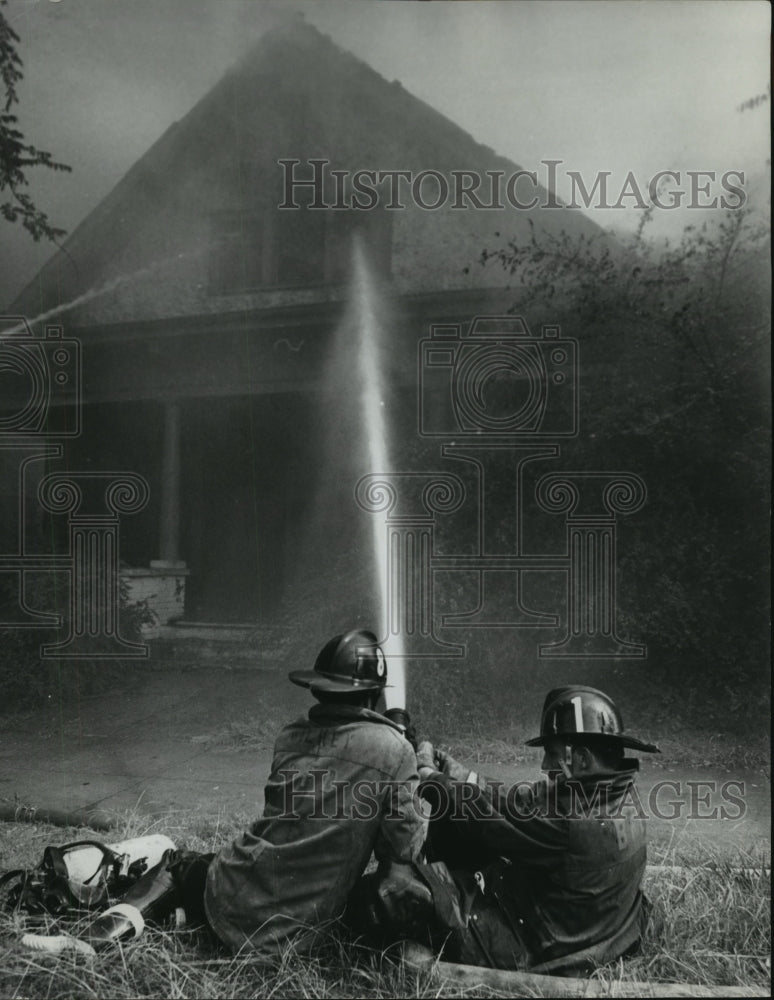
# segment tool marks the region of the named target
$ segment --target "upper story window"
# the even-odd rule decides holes
[[[325,282],[326,238],[326,212],[305,207],[295,210],[275,211],[268,214],[267,224],[272,233],[271,271],[268,283],[280,286],[310,286]]]
[[[230,294],[261,287],[266,284],[265,273],[268,258],[262,214],[257,212],[226,211],[214,212],[211,217],[212,237],[209,265],[209,285],[211,294]]]
[[[234,294],[276,287],[312,287],[316,285],[347,283],[351,274],[352,241],[358,233],[366,245],[370,263],[382,275],[390,274],[392,227],[391,213],[378,209],[369,211],[301,208],[292,210],[273,207],[244,212],[227,210],[211,213],[212,228],[209,281],[210,295]]]

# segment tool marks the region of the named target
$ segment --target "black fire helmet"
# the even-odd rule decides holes
[[[375,635],[370,631],[356,629],[330,639],[322,648],[315,662],[313,670],[303,671],[292,671],[289,675],[290,680],[299,686],[334,693],[350,693],[358,691],[380,690],[385,686],[387,678],[386,659]]]
[[[612,699],[600,690],[584,686],[576,685],[557,688],[547,694],[542,711],[540,736],[526,741],[527,746],[544,746],[547,740],[557,738],[569,744],[592,745],[601,739],[628,748],[650,753],[661,752],[657,746],[624,734],[622,716]]]

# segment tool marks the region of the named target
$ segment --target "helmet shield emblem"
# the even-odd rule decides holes
[[[527,741],[529,746],[542,746],[548,738],[561,738],[573,743],[593,742],[603,737],[618,743],[622,746],[647,752],[659,752],[656,746],[624,734],[623,720],[613,700],[601,690],[578,685],[554,689],[547,695],[543,707],[540,736]]]
[[[374,633],[366,630],[353,630],[345,634],[334,637],[323,646],[311,671],[294,671],[289,674],[291,682],[303,687],[337,693],[345,693],[360,690],[378,690],[385,686],[387,674],[386,660]]]

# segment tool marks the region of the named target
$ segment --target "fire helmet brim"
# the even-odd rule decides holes
[[[304,671],[292,671],[289,675],[290,682],[307,689],[313,688],[334,693],[347,693],[372,690],[380,690],[389,685],[370,680],[350,681],[344,679],[340,676],[327,675],[320,670],[308,670]]]
[[[651,753],[661,753],[660,749],[657,745],[644,742],[634,737],[623,734],[583,733],[557,733],[546,736],[539,736],[525,741],[525,745],[535,747],[545,746],[546,740],[555,739],[563,740],[569,744],[575,743],[580,745],[587,744],[591,746],[596,742],[614,742],[625,748]]]

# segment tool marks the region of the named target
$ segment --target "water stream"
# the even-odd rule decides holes
[[[353,280],[355,313],[358,330],[358,369],[363,427],[367,445],[367,472],[385,474],[391,471],[384,381],[384,330],[379,321],[378,296],[369,269],[362,242],[356,237],[353,243]],[[387,541],[384,522],[378,516],[371,515],[375,581],[379,596],[380,619],[377,631],[380,639],[388,636],[388,620],[389,578]],[[390,636],[388,671],[388,686],[385,691],[386,709],[406,707],[406,688],[403,652],[399,636]]]

